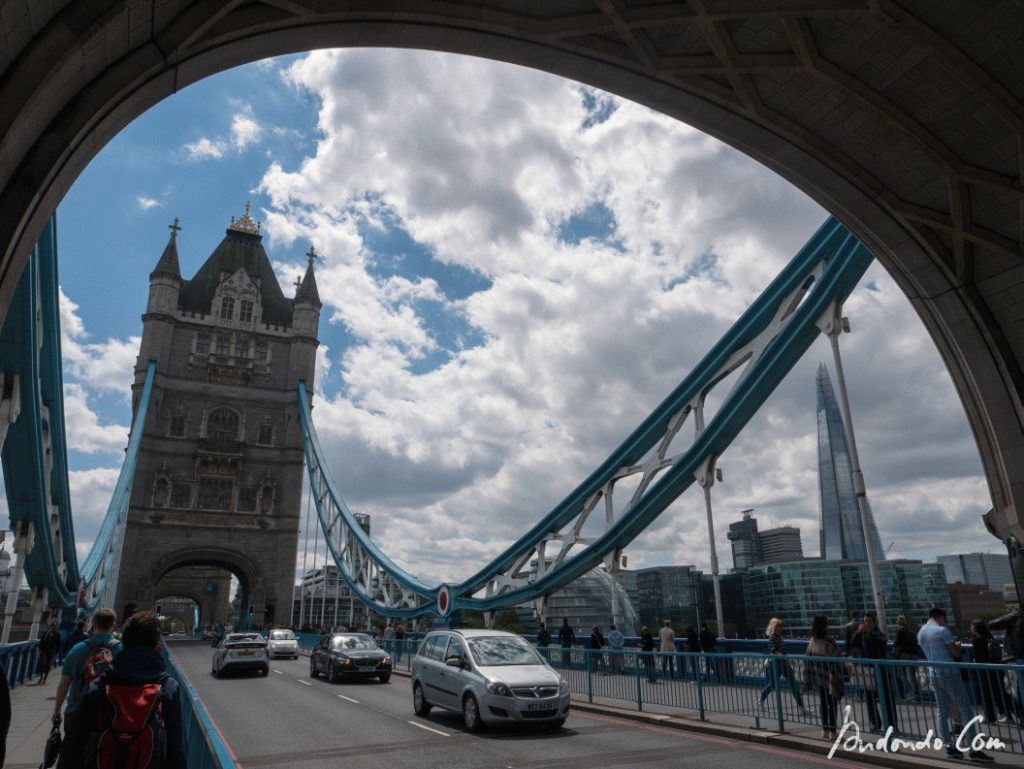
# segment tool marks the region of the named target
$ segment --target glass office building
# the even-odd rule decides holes
[[[821,507],[821,557],[830,561],[867,558],[867,552],[854,485],[847,437],[841,414],[827,369],[822,363],[818,369],[816,381],[820,503]],[[884,552],[872,512],[868,507],[869,526],[877,557],[884,560]]]
[[[1006,553],[970,553],[938,556],[936,561],[944,567],[947,582],[951,584],[959,582],[967,584],[983,585],[996,592],[1002,593],[1005,586],[1014,582],[1010,561]]]
[[[626,592],[618,581],[613,579],[603,567],[598,567],[576,579],[550,595],[548,601],[548,627],[554,636],[564,619],[568,619],[570,625],[581,639],[589,638],[592,628],[596,625],[606,632],[612,620],[612,594],[614,590],[618,602],[620,619],[619,629],[627,636],[637,635],[639,630],[637,614]],[[532,603],[516,606],[517,620],[527,633],[535,633],[540,625]]]
[[[820,613],[828,616],[834,629],[846,624],[851,610],[870,611],[874,609],[874,598],[867,562],[858,560],[832,561],[806,559],[787,563],[769,564],[755,567],[743,573],[745,601],[748,623],[755,628],[766,626],[769,619],[776,616],[783,620],[788,634],[807,636],[814,616]],[[887,616],[893,624],[897,616],[905,614],[914,625],[919,625],[934,605],[950,610],[950,594],[944,579],[933,565],[910,559],[879,562],[880,580],[886,599]]]
[[[674,625],[683,626],[690,624],[697,625],[698,615],[707,620],[710,615],[700,610],[704,596],[703,573],[691,565],[683,566],[665,566],[643,569],[636,571],[639,615],[640,623],[654,630],[660,628],[664,619],[671,619]],[[713,607],[709,618],[714,619]]]

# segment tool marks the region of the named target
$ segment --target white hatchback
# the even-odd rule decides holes
[[[219,677],[228,672],[255,672],[265,677],[269,672],[269,655],[266,641],[259,633],[231,633],[226,635],[214,649],[211,672],[214,677]]]

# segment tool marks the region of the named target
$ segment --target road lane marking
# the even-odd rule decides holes
[[[312,686],[312,684],[302,679],[295,679],[300,683],[307,686]]]
[[[409,720],[407,723],[417,727],[445,737],[451,736],[450,734],[412,720]]]
[[[359,704],[359,701],[341,694],[336,695],[340,698],[355,704]]]
[[[273,672],[279,675],[284,675],[284,672],[280,670],[276,669],[273,669]]]

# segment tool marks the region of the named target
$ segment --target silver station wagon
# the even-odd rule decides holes
[[[477,731],[485,724],[534,724],[557,728],[562,726],[569,713],[570,694],[568,685],[525,639],[510,632],[491,630],[445,630],[430,632],[424,639],[412,661],[413,710],[420,716],[426,716],[434,705],[461,713],[467,731]]]

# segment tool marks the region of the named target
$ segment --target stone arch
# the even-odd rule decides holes
[[[811,4],[798,0],[666,4],[662,2],[528,4],[516,11],[495,0],[397,2],[383,12],[366,6],[198,2],[152,7],[140,26],[136,5],[114,2],[83,4],[58,0],[29,14],[24,0],[0,0],[1,16],[22,20],[4,40],[9,53],[0,64],[0,290],[0,315],[5,311],[29,252],[57,204],[91,158],[126,124],[158,101],[203,77],[258,58],[329,46],[414,47],[483,56],[552,72],[622,95],[692,124],[759,160],[802,189],[851,228],[885,265],[916,308],[948,366],[978,443],[993,500],[992,532],[1024,540],[1024,346],[1018,297],[1024,290],[1024,263],[1021,258],[1024,134],[1020,63],[1024,61],[1024,35],[1004,33],[1021,27],[1016,4],[961,0],[950,14],[938,4],[909,6],[897,0]],[[890,66],[865,66],[875,57],[891,62]]]
[[[206,605],[210,602],[201,600],[189,591],[176,590],[172,593],[164,594],[158,589],[156,592],[155,604],[160,605],[162,601],[178,598],[185,598],[194,602],[198,608],[199,612],[199,622],[198,627],[209,624],[210,610]],[[184,615],[174,610],[169,610],[167,606],[162,606],[163,614],[176,618],[180,620],[190,627],[193,625],[193,618]]]
[[[247,602],[254,607],[253,621],[257,626],[264,624],[267,598],[266,587],[267,581],[263,571],[259,564],[244,554],[227,548],[199,547],[201,548],[181,548],[169,552],[154,560],[145,579],[148,590],[143,592],[143,601],[148,605],[154,605],[161,580],[176,569],[191,566],[214,566],[230,572],[239,580],[241,590],[247,597]]]

